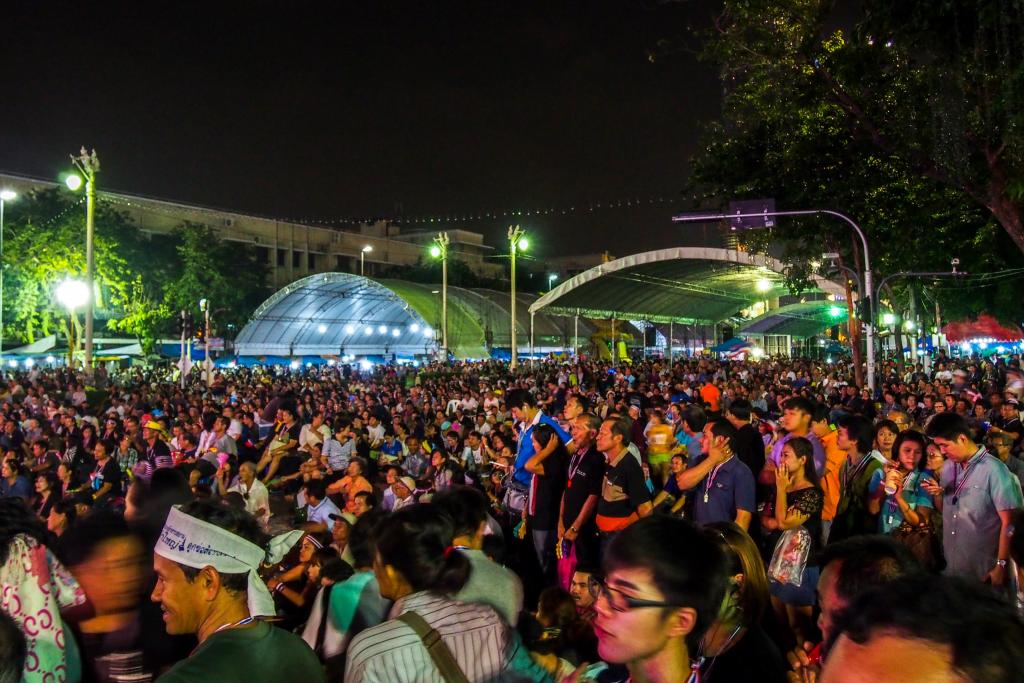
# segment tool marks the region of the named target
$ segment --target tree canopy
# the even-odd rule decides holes
[[[726,0],[708,35],[703,56],[720,66],[725,91],[722,118],[707,129],[701,153],[694,159],[693,192],[697,201],[773,197],[780,208],[828,208],[851,215],[866,230],[873,249],[873,268],[881,275],[908,270],[949,271],[951,258],[960,258],[962,269],[979,275],[926,288],[928,296],[938,296],[948,316],[973,315],[985,309],[1004,319],[1018,319],[1022,308],[1013,286],[1024,264],[1024,227],[1021,222],[1021,198],[1024,187],[1021,134],[1024,3],[1015,0],[977,1],[939,0],[929,3],[862,2],[854,19],[837,20],[834,2],[823,0]],[[816,218],[783,220],[772,233],[747,235],[749,249],[778,245],[792,264],[794,285],[806,276],[810,261],[825,251],[840,251],[851,266],[859,263],[859,250],[844,225]],[[901,282],[896,297],[907,296],[909,282]]]
[[[100,197],[97,201],[95,220],[95,318],[109,329],[139,338],[145,350],[152,350],[156,338],[173,335],[173,316],[179,309],[196,310],[200,298],[210,299],[220,324],[241,324],[266,295],[266,267],[258,264],[255,250],[249,245],[227,244],[206,227],[184,223],[169,235],[151,236],[141,232],[128,216]],[[3,279],[3,337],[28,342],[59,331],[67,334],[68,315],[55,299],[57,284],[70,277],[83,278],[86,270],[84,199],[55,189],[32,192],[10,207],[4,228]]]

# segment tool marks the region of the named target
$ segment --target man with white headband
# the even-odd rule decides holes
[[[257,572],[262,562],[278,563],[304,532],[294,531],[272,538],[268,545],[258,522],[245,511],[206,501],[194,501],[171,509],[155,548],[154,569],[158,579],[150,599],[161,604],[167,634],[195,634],[199,642],[195,650],[158,679],[160,683],[215,681],[219,683],[267,683],[287,680],[320,682],[324,680],[321,666],[315,654],[301,638],[256,618],[275,615],[274,600]]]

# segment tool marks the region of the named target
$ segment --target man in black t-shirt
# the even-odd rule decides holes
[[[596,523],[602,538],[602,545],[615,533],[625,528],[637,520],[650,514],[652,510],[652,496],[639,460],[628,451],[631,426],[628,419],[612,418],[603,421],[596,438],[596,447],[606,456],[607,464],[603,480],[601,496],[598,501]]]
[[[560,516],[558,528],[558,542],[565,540],[573,543],[577,562],[586,565],[597,565],[598,558],[597,529],[594,518],[602,487],[605,467],[604,456],[594,446],[594,441],[601,424],[600,419],[592,413],[586,413],[576,417],[570,425],[573,442],[576,446],[576,451],[570,458],[567,474],[566,489],[562,495]]]

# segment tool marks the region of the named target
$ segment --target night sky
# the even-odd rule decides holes
[[[232,3],[210,2],[65,3],[28,1],[5,3],[0,55],[0,170],[50,178],[67,168],[67,155],[84,144],[97,149],[103,164],[100,187],[284,218],[327,219],[370,216],[409,217],[577,207],[577,215],[516,218],[531,230],[540,253],[587,253],[608,249],[617,255],[692,241],[670,223],[702,125],[718,116],[721,92],[713,66],[697,62],[692,29],[708,27],[712,2],[438,2]],[[510,218],[444,223],[486,233],[490,244],[499,244]],[[583,206],[640,197],[644,206],[584,211]]]

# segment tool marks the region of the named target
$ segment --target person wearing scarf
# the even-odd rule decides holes
[[[195,501],[171,509],[155,547],[154,568],[157,578],[151,599],[160,604],[168,634],[195,634],[199,644],[191,654],[158,679],[162,683],[215,680],[221,683],[259,683],[286,680],[323,681],[323,674],[316,656],[301,638],[259,619],[275,616],[274,600],[257,572],[263,562],[278,563],[302,535],[302,531],[293,531],[267,540],[256,520],[243,510],[207,501]]]

